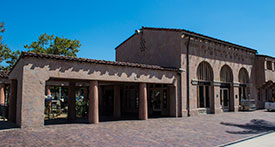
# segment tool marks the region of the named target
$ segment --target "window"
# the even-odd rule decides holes
[[[272,70],[272,62],[270,61],[266,61],[266,66],[268,70]]]
[[[198,108],[209,108],[210,106],[210,97],[211,83],[213,80],[213,72],[212,68],[209,63],[208,63],[204,61],[200,63],[197,70],[197,76],[198,80],[202,81],[200,85],[199,85],[197,90],[198,92],[197,104]]]
[[[220,77],[220,78],[222,82],[232,82],[233,80],[232,72],[229,66],[225,65],[224,65],[221,70]]]
[[[197,76],[199,80],[204,81],[212,81],[213,79],[213,71],[211,66],[206,62],[201,62],[203,63],[200,63],[198,68],[197,71]]]

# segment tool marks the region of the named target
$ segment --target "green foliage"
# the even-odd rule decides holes
[[[63,37],[61,38],[53,35],[49,35],[45,33],[39,36],[37,41],[32,42],[30,45],[25,45],[24,47],[28,49],[29,53],[30,52],[60,55],[67,56],[71,56],[76,57],[76,53],[78,53],[81,45],[79,40],[73,40],[67,39]],[[2,21],[0,24],[0,64],[1,62],[0,69],[3,70],[10,70],[14,65],[17,61],[20,56],[20,51],[11,51],[11,50],[7,45],[2,42],[3,40],[3,35],[2,35],[5,31],[4,24]],[[8,66],[3,66],[2,64],[4,61],[7,65]]]
[[[0,62],[1,64],[6,60],[10,58],[10,56],[13,52],[9,49],[7,45],[3,43],[3,35],[2,35],[5,31],[4,24],[2,21],[0,24]],[[5,68],[6,70],[6,67],[2,65],[0,65],[0,69],[4,70]]]
[[[61,38],[53,35],[49,35],[45,33],[45,34],[40,35],[37,41],[32,42],[30,45],[25,45],[24,47],[30,50],[27,51],[38,53],[51,54],[67,56],[72,56],[76,57],[76,53],[79,52],[79,49],[81,45],[79,40],[73,40],[67,39],[63,37]]]
[[[79,117],[85,117],[87,115],[88,109],[88,102],[83,100],[84,99],[78,99],[80,100],[76,101],[76,115]]]

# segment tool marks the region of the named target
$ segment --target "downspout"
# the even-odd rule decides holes
[[[190,81],[189,77],[190,79],[189,74],[189,48],[190,40],[190,36],[188,36],[187,47],[186,45],[187,50],[186,57],[186,64],[187,62],[186,69],[187,83],[187,115],[189,118],[190,114],[190,87],[189,85]]]

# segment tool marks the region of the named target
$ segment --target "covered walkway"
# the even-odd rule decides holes
[[[133,107],[132,111],[138,115],[137,119],[144,120],[148,120],[148,109],[154,108],[159,109],[160,113],[164,115],[177,117],[181,115],[179,94],[180,96],[179,75],[177,69],[165,68],[159,66],[119,62],[106,61],[78,58],[50,55],[23,52],[14,68],[12,70],[9,76],[11,80],[11,100],[12,106],[9,110],[10,114],[9,119],[23,128],[36,127],[42,127],[44,124],[44,96],[50,94],[50,86],[56,84],[61,83],[68,85],[68,114],[67,118],[70,120],[76,120],[76,107],[75,90],[77,87],[86,89],[85,96],[88,100],[88,123],[98,124],[100,118],[100,114],[112,114],[114,118],[119,118],[128,111]],[[155,103],[150,107],[148,99],[151,100],[157,96],[152,95],[157,93],[155,89],[157,85],[164,85],[159,93],[163,94],[159,98],[159,105]],[[164,112],[161,110],[170,108]],[[148,93],[152,94],[149,98]],[[167,101],[168,95],[170,99]],[[151,89],[153,92],[149,92]]]

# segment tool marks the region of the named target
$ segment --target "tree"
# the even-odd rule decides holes
[[[76,57],[76,53],[79,52],[79,49],[81,45],[79,40],[73,40],[67,39],[63,37],[61,38],[53,35],[49,35],[45,33],[39,36],[37,41],[32,42],[30,45],[25,45],[24,47],[30,50],[27,51],[38,53],[51,54],[67,56],[71,56]]]
[[[0,24],[0,64],[1,62],[0,69],[3,70],[7,70],[7,67],[6,67],[2,65],[4,61],[5,62],[6,60],[6,62],[9,61],[10,55],[13,54],[13,53],[7,45],[3,43],[3,35],[2,35],[5,31],[4,24],[2,21]]]
[[[25,45],[24,47],[28,49],[29,53],[30,52],[60,55],[67,56],[71,56],[76,57],[76,53],[79,52],[79,49],[81,45],[79,40],[74,40],[58,37],[53,35],[49,35],[45,33],[39,36],[37,41],[32,42],[30,45]],[[10,70],[14,65],[17,61],[21,54],[20,51],[16,50],[17,51],[11,51],[6,44],[3,44],[2,40],[2,36],[1,34],[5,32],[4,26],[4,22],[0,23],[0,60],[1,66],[0,64],[0,69],[5,70]],[[5,66],[1,65],[4,61],[7,65]]]

